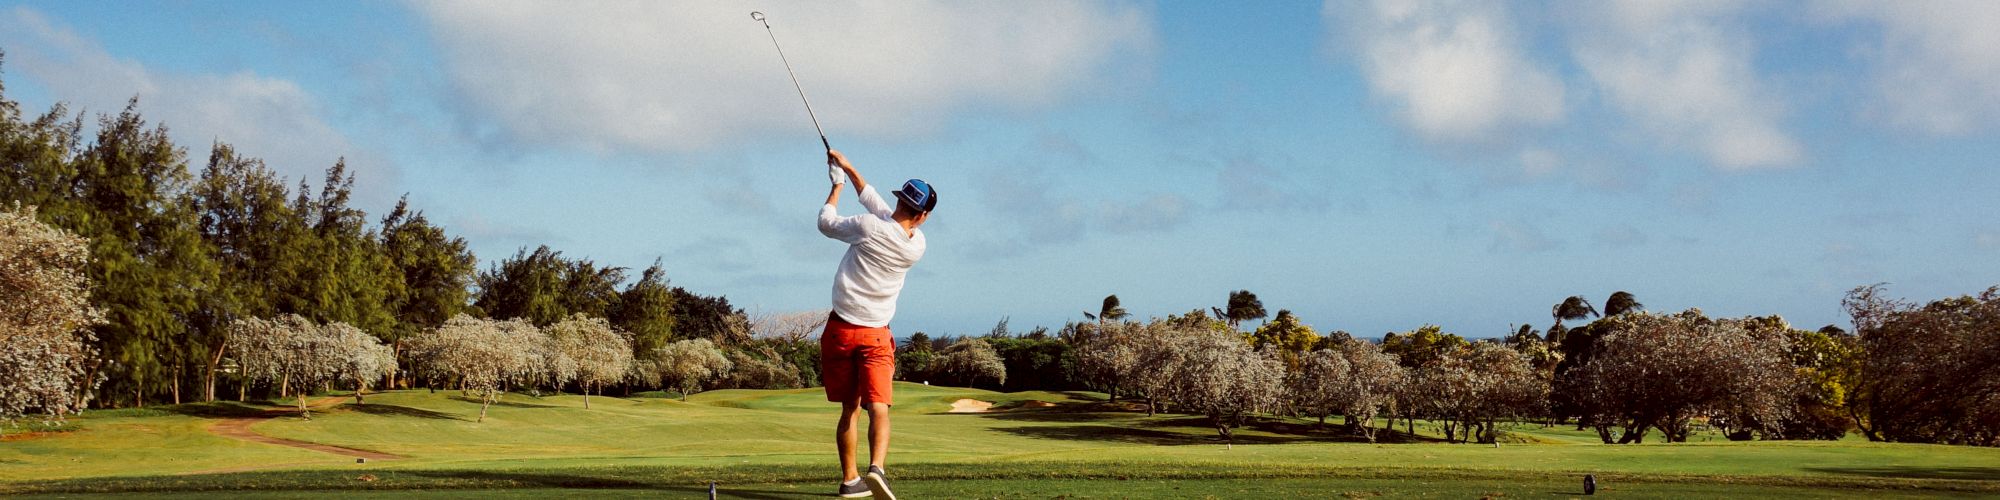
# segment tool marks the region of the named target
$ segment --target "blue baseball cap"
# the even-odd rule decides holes
[[[902,203],[926,213],[930,211],[937,205],[937,196],[935,190],[927,183],[920,179],[909,179],[902,188],[894,193],[895,197]]]

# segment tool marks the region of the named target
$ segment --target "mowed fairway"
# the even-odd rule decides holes
[[[1149,417],[1101,402],[1099,394],[1009,393],[900,384],[890,474],[906,498],[1391,497],[1565,497],[1581,495],[1581,475],[1594,472],[1610,497],[1765,497],[2000,496],[2000,449],[1843,442],[1707,442],[1607,447],[1571,429],[1518,425],[1502,447],[1427,442],[1365,443],[1297,419],[1264,419],[1239,432],[1238,445],[1226,448],[1199,419],[1177,414]],[[235,490],[253,496],[429,496],[540,497],[555,495],[684,497],[704,493],[712,481],[730,498],[824,498],[837,474],[829,442],[836,411],[815,389],[784,391],[716,391],[679,399],[594,397],[587,411],[580,396],[509,395],[477,424],[478,404],[453,391],[417,390],[368,395],[366,405],[331,404],[307,422],[286,414],[250,426],[266,436],[404,456],[358,464],[348,456],[214,436],[208,428],[229,418],[266,416],[265,407],[230,403],[94,412],[72,421],[76,430],[19,437],[0,442],[0,494],[211,496],[214,490]],[[967,414],[945,413],[961,397],[995,402],[998,412]]]

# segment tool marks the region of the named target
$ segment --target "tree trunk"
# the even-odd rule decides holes
[[[181,363],[174,363],[170,381],[170,391],[173,403],[176,405],[181,404],[181,381],[183,369]]]
[[[1848,412],[1857,429],[1859,429],[1870,442],[1881,442],[1882,440],[1872,425],[1866,425],[1856,405],[1849,403],[1847,407]]]
[[[289,375],[281,376],[278,399],[289,397]]]
[[[483,420],[487,413],[487,410],[490,405],[491,396],[485,393],[488,391],[482,391],[481,399],[482,403],[481,411],[477,422],[483,423]]]
[[[78,384],[75,400],[81,403],[82,406],[88,407],[92,395],[91,390],[97,384],[91,383]],[[101,367],[105,360],[100,355],[96,361],[92,363],[84,380],[89,381],[93,381],[97,380],[96,376],[100,367]]]
[[[363,396],[363,392],[365,391],[366,383],[366,379],[357,375],[356,380],[357,384],[354,396],[356,400],[356,405],[364,405]]]
[[[227,344],[222,344],[215,346],[211,346],[214,354],[209,357],[205,370],[204,383],[205,388],[204,393],[204,400],[211,402],[216,401],[216,397],[215,393],[217,380],[216,373],[218,369],[220,359],[224,356]]]
[[[302,391],[298,396],[298,401],[301,412],[301,417],[306,420],[310,420],[309,410],[307,406],[307,395]]]
[[[585,409],[590,409],[590,385],[587,383],[582,383],[581,387],[583,395],[583,400]]]

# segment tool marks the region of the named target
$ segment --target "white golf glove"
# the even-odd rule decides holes
[[[829,163],[829,178],[834,186],[842,186],[848,181],[846,174],[836,165]]]

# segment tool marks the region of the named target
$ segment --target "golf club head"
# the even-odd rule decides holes
[[[753,11],[750,15],[754,21],[763,22],[765,21],[765,15],[758,11]]]

